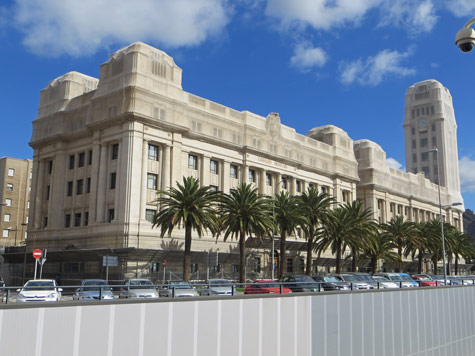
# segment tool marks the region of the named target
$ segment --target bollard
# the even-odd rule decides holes
[[[279,285],[279,293],[282,294],[283,292],[283,287],[281,282]]]
[[[99,300],[102,300],[103,298],[103,291],[102,293],[103,289],[101,288],[100,287],[99,296]]]
[[[172,288],[172,298],[175,298],[175,287],[174,286],[170,287]]]
[[[6,299],[5,304],[8,304],[9,303],[10,291],[11,290],[7,289],[6,294]]]
[[[235,287],[233,283],[232,288],[232,296],[236,295],[235,294]]]

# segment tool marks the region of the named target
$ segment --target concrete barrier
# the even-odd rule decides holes
[[[368,356],[395,355],[473,355],[475,343],[475,287],[471,286],[448,287],[338,293],[296,294],[280,296],[264,296],[216,298],[198,298],[182,300],[132,301],[65,303],[42,305],[0,305],[0,354],[7,356],[103,355],[120,356],[142,356],[155,355],[178,356],[220,355],[253,356],[357,355]]]

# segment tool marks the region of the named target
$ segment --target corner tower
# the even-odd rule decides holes
[[[431,182],[438,183],[438,164],[436,155],[428,151],[437,148],[440,167],[440,184],[448,189],[452,203],[463,202],[460,190],[460,184],[457,141],[457,130],[451,94],[441,83],[435,80],[427,80],[415,84],[407,89],[405,101],[405,115],[404,122],[406,157],[406,171],[414,173],[423,172]]]

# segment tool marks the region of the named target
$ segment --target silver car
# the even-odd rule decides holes
[[[391,281],[386,277],[378,275],[374,275],[373,278],[377,283],[378,281],[378,287],[376,288],[384,289],[388,288],[392,288],[396,289],[399,288],[399,284]]]
[[[115,299],[111,288],[106,280],[98,279],[86,279],[81,282],[80,288],[78,288],[73,296],[73,300],[101,300],[99,299],[107,300],[111,300]]]
[[[159,298],[159,294],[157,290],[151,281],[146,279],[130,279],[125,282],[124,286],[120,289],[119,294],[119,298],[149,298],[147,299],[155,298]]]
[[[195,288],[191,286],[191,284],[187,281],[171,281],[162,286],[162,287],[159,291],[160,297],[197,297],[198,294]]]
[[[223,279],[212,279],[208,281],[208,284],[201,287],[200,294],[203,296],[210,296],[214,295],[227,296],[233,296],[234,292],[233,284],[229,280]]]
[[[40,279],[38,280],[31,280],[26,283],[23,288],[17,290],[19,293],[16,299],[17,302],[51,302],[60,301],[61,297],[62,288],[58,288],[55,280],[49,279]]]

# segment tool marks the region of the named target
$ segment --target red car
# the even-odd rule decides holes
[[[245,287],[244,294],[261,294],[280,293],[280,284],[272,280],[257,280],[252,284],[248,285]],[[291,289],[284,287],[282,287],[282,293],[291,293]]]
[[[436,281],[432,280],[429,276],[425,275],[412,275],[412,278],[421,285],[419,286],[422,287],[433,287],[437,286],[437,285]]]

